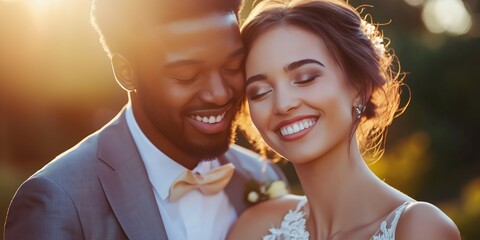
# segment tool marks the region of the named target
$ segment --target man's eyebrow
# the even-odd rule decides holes
[[[203,63],[201,62],[203,61],[188,59],[182,59],[184,60],[179,60],[167,63],[164,66],[164,68],[174,68],[187,65],[195,65]]]
[[[254,82],[264,80],[266,79],[266,76],[262,74],[259,74],[255,75],[251,77],[249,77],[246,81],[246,86],[248,86],[248,85],[253,83]]]
[[[317,64],[323,67],[325,67],[325,65],[319,61],[318,60],[310,59],[301,59],[303,60],[296,61],[291,63],[284,67],[285,72],[288,72],[300,67],[307,64]]]
[[[183,59],[181,60],[173,61],[165,64],[164,67],[165,68],[174,68],[183,66],[188,65],[196,65],[204,63],[202,62],[204,61],[189,59]],[[235,50],[228,55],[229,57],[230,58],[235,57],[237,56],[245,53],[245,49],[243,46]]]
[[[243,46],[235,50],[231,53],[230,52],[229,57],[235,57],[239,55],[245,54],[246,51],[244,47]]]

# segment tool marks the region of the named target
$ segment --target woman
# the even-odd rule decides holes
[[[306,197],[283,197],[261,203],[251,208],[241,217],[229,235],[230,239],[321,239],[451,239],[461,239],[457,227],[442,211],[428,203],[416,201],[377,178],[369,169],[363,157],[365,153],[381,154],[384,131],[399,111],[400,89],[403,77],[394,63],[396,58],[383,42],[382,34],[372,25],[363,20],[354,8],[340,0],[295,0],[286,2],[263,2],[256,6],[242,27],[242,36],[248,52],[246,63],[246,95],[251,119],[266,144],[293,164]]]

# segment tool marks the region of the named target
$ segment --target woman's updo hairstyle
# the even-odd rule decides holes
[[[401,89],[404,75],[400,73],[400,65],[392,49],[388,49],[389,45],[383,41],[383,34],[371,22],[370,15],[363,19],[355,8],[340,0],[296,0],[288,1],[268,0],[258,3],[241,26],[242,38],[248,53],[256,39],[270,28],[281,25],[291,25],[305,29],[317,35],[324,41],[332,56],[347,76],[347,80],[356,91],[364,109],[359,119],[352,105],[352,116],[355,121],[352,125],[351,137],[356,131],[357,141],[364,157],[375,160],[382,157],[386,131],[393,119],[404,111],[405,107],[399,108]],[[245,103],[239,123],[240,128],[244,130],[250,140],[262,154],[266,155],[268,148],[255,128],[249,117],[248,108]]]

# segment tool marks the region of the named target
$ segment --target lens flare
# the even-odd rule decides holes
[[[446,33],[452,35],[460,35],[468,33],[472,25],[471,17],[464,4],[461,0],[429,0],[425,5],[422,14],[422,18],[428,30],[433,33]]]

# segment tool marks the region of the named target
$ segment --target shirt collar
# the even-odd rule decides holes
[[[131,105],[129,103],[126,108],[126,119],[127,125],[131,133],[137,147],[140,155],[145,165],[150,182],[163,200],[167,199],[169,195],[169,190],[173,182],[184,172],[188,170],[188,169],[179,164],[159,150],[143,133],[135,119]],[[217,159],[216,159],[209,161],[202,161],[191,171],[204,174],[221,165]]]

